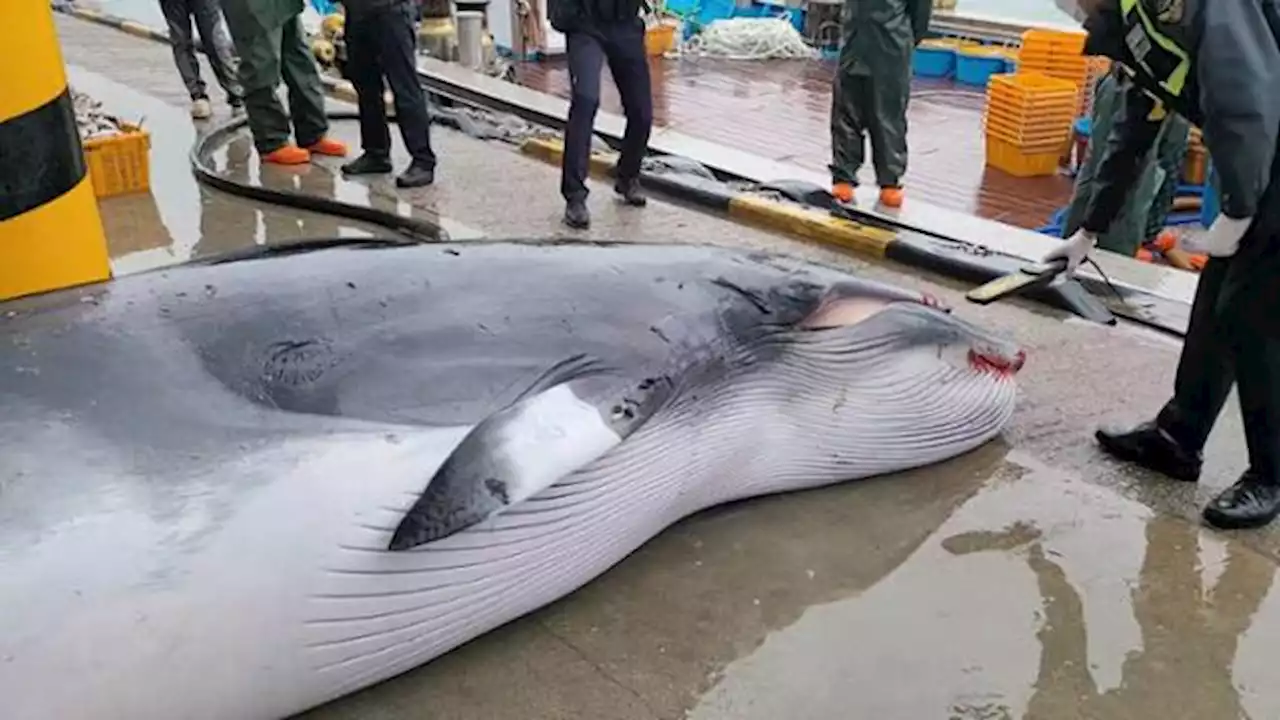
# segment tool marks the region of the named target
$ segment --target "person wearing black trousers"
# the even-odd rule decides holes
[[[620,95],[626,119],[626,126],[614,189],[627,205],[643,207],[647,203],[639,184],[640,166],[647,149],[653,118],[650,73],[644,42],[645,25],[640,13],[644,5],[643,0],[549,0],[548,13],[552,27],[565,35],[571,87],[571,101],[564,141],[561,192],[566,202],[564,222],[574,229],[584,229],[590,226],[590,215],[586,205],[588,190],[586,184],[595,116],[599,107],[601,71],[606,60]]]
[[[416,4],[410,0],[345,0],[344,36],[347,56],[342,72],[352,83],[357,94],[363,155],[341,168],[345,175],[385,174],[392,171],[390,156],[391,140],[384,98],[384,77],[392,92],[400,134],[412,159],[410,165],[396,180],[397,186],[406,188],[426,186],[434,182],[436,159],[430,140],[430,121],[425,95],[418,80],[415,55],[416,43],[414,24]]]

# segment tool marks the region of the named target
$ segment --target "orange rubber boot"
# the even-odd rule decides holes
[[[343,142],[326,136],[307,148],[311,153],[328,156],[337,157],[345,157],[348,153],[348,146]]]
[[[1159,232],[1151,244],[1154,245],[1155,249],[1161,252],[1166,252],[1175,248],[1177,244],[1176,239],[1173,233],[1167,229]]]
[[[261,157],[262,162],[283,165],[299,165],[308,163],[310,160],[310,153],[306,150],[290,144],[281,147]]]
[[[897,208],[901,207],[904,199],[904,192],[902,187],[883,187],[880,189],[879,202],[883,205],[890,208]]]
[[[850,205],[855,202],[855,192],[856,186],[850,183],[834,183],[831,192],[833,199],[842,204]]]

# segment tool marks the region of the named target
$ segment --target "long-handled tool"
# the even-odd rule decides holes
[[[1016,272],[999,277],[969,291],[965,296],[972,302],[984,305],[1018,294],[1026,294],[1047,289],[1054,284],[1058,300],[1084,319],[1107,325],[1115,324],[1118,320],[1108,307],[1076,280],[1062,278],[1067,266],[1065,258],[1048,262],[1026,265]]]
[[[1012,273],[999,277],[969,291],[965,296],[969,301],[984,305],[1006,298],[1012,295],[1031,291],[1048,285],[1066,271],[1067,263],[1065,258],[1049,262],[1027,265],[1018,272]]]

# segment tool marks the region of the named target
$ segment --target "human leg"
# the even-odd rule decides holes
[[[629,205],[640,206],[647,204],[638,182],[643,159],[647,153],[653,120],[653,111],[650,70],[644,45],[645,29],[643,22],[638,20],[609,26],[606,47],[606,58],[620,96],[626,118],[622,150],[617,167],[617,182],[614,187]]]
[[[207,91],[201,74],[198,60],[196,56],[190,8],[187,0],[160,0],[160,5],[166,21],[171,49],[176,67],[192,101],[192,115],[200,119],[208,117],[210,113],[207,100]]]
[[[869,105],[872,115],[866,126],[870,141],[877,184],[881,189],[881,203],[891,207],[900,206],[902,201],[901,187],[907,164],[907,110],[910,93],[910,61],[897,62],[898,58],[885,58],[883,67],[874,67],[869,87],[870,93]]]
[[[413,6],[409,3],[403,2],[378,14],[383,20],[379,23],[380,49],[379,57],[381,71],[391,88],[401,137],[412,159],[410,166],[396,181],[400,187],[417,187],[433,183],[437,159],[431,145],[430,120],[426,98],[418,78],[416,60],[416,37],[413,24]]]
[[[339,156],[346,155],[345,144],[326,138],[329,129],[322,86],[316,64],[306,41],[306,36],[299,16],[294,16],[282,26],[280,41],[280,57],[281,75],[288,89],[289,109],[295,137],[299,145],[316,153]]]
[[[222,16],[214,0],[187,0],[190,5],[206,56],[220,85],[226,93],[228,103],[235,107],[243,104],[244,91],[237,77],[237,68],[238,62],[226,30],[223,25]]]
[[[371,15],[351,15],[346,21],[344,33],[347,52],[346,74],[356,91],[361,139],[362,156],[342,168],[350,175],[390,172],[391,141],[383,96],[384,84],[378,61],[379,36],[376,19]]]
[[[589,192],[586,185],[595,115],[598,111],[600,92],[600,77],[605,57],[603,48],[596,36],[585,32],[569,32],[566,41],[571,90],[570,107],[565,131],[562,166],[561,192],[567,203],[566,223],[577,228],[585,228],[590,222],[585,203]]]
[[[1197,481],[1201,470],[1201,451],[1224,405],[1236,376],[1228,345],[1222,333],[1217,308],[1232,260],[1211,259],[1202,272],[1191,312],[1191,318],[1179,361],[1173,396],[1160,411],[1155,419],[1131,428],[1101,428],[1096,436],[1102,448],[1109,454],[1183,481]]]

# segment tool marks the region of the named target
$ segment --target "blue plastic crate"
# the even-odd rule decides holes
[[[1218,192],[1216,174],[1211,161],[1207,163],[1206,180],[1202,196],[1202,204],[1200,222],[1206,227],[1210,226],[1220,212],[1220,200]]]
[[[956,61],[957,57],[954,48],[924,47],[917,47],[914,52],[912,66],[914,74],[919,77],[938,78],[948,78],[954,75],[956,68]]]
[[[957,83],[974,86],[987,87],[991,75],[1004,73],[1007,58],[1000,56],[981,56],[967,55],[961,52],[956,54],[955,67],[955,75]]]
[[[668,0],[664,5],[665,10],[681,18],[684,22],[686,39],[693,32],[716,20],[732,18],[737,10],[734,0]]]

